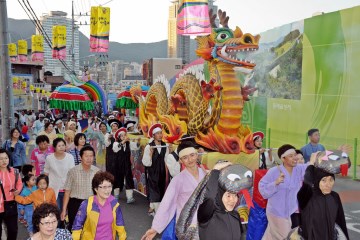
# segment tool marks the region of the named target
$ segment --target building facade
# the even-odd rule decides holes
[[[62,25],[66,26],[66,48],[67,54],[65,62],[71,70],[72,66],[72,59],[71,55],[72,47],[72,19],[67,18],[67,13],[60,11],[52,11],[48,14],[45,14],[40,17],[40,21],[43,28],[50,40],[52,39],[52,27],[56,25]],[[45,71],[49,71],[52,72],[53,76],[63,76],[67,71],[58,59],[52,59],[52,48],[44,41],[44,67]],[[75,24],[74,35],[75,42],[74,45],[74,53],[75,63],[74,70],[77,71],[79,70],[79,31]],[[36,34],[41,34],[40,32]]]

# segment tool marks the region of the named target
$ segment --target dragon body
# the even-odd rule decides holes
[[[165,141],[171,141],[175,142],[180,139],[183,134],[188,134],[196,137],[197,143],[215,151],[223,153],[238,153],[242,151],[250,153],[252,148],[247,147],[252,141],[252,135],[250,129],[241,124],[241,120],[244,103],[256,89],[247,86],[243,87],[233,68],[238,67],[243,72],[248,73],[255,67],[255,63],[248,59],[253,51],[257,50],[260,36],[254,36],[248,33],[244,34],[238,27],[233,31],[227,26],[228,18],[225,12],[219,11],[219,16],[222,27],[216,26],[214,21],[217,16],[210,12],[212,21],[212,31],[211,35],[197,37],[198,47],[196,51],[197,55],[207,61],[202,72],[188,72],[180,75],[171,90],[167,92],[163,83],[158,82],[151,86],[146,99],[140,100],[140,124],[145,134],[153,122],[160,121],[164,127]],[[204,78],[204,72],[209,73]],[[163,123],[161,119],[166,119]],[[211,111],[208,110],[211,105]]]

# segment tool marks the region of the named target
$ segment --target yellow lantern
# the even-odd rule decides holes
[[[34,91],[35,90],[34,85],[31,84],[30,87],[30,91]]]

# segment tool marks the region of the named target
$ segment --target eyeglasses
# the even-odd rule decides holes
[[[113,186],[111,185],[109,186],[98,186],[99,189],[103,189],[104,190],[108,189],[112,189]]]
[[[49,227],[49,226],[54,225],[58,223],[58,220],[54,220],[56,221],[48,222],[42,222],[44,223],[40,222],[41,225]]]
[[[190,156],[191,158],[197,156],[197,153],[191,153],[191,154],[181,157],[180,160],[184,161],[189,159]]]

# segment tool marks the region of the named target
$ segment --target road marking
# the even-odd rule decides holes
[[[360,229],[355,228],[354,226],[360,226],[360,223],[347,223],[346,225],[348,229],[354,231],[358,233],[360,233]]]
[[[355,210],[357,211],[350,211],[353,213],[360,213],[360,210]]]

